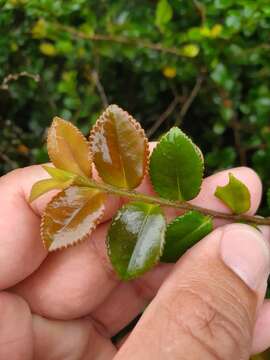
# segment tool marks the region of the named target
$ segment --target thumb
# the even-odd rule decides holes
[[[247,225],[241,224],[234,224],[225,226],[214,231],[183,256],[177,263],[173,272],[163,284],[155,298],[149,306],[126,342],[120,350],[116,359],[186,359],[199,360],[203,359],[244,360],[249,359],[253,329],[255,322],[257,308],[262,302],[266,287],[270,264],[269,247],[259,231]]]

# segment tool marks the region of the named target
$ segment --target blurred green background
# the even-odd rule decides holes
[[[47,160],[45,145],[46,131],[54,115],[59,115],[79,126],[86,136],[107,103],[116,103],[131,113],[142,125],[151,139],[156,139],[173,125],[178,125],[193,138],[205,154],[207,174],[221,169],[239,165],[249,165],[259,173],[263,180],[265,189],[270,186],[270,45],[269,41],[270,21],[270,0],[189,0],[128,0],[0,0],[0,173],[5,173],[13,168]]]

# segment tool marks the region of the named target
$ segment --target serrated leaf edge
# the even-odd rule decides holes
[[[89,142],[80,130],[74,124],[69,121],[62,119],[61,117],[55,116],[49,128],[48,128],[46,140],[48,156],[52,164],[57,168],[54,164],[53,160],[51,156],[51,151],[48,140],[52,129],[55,125],[57,121],[67,125],[68,126],[77,132],[77,133],[81,138],[88,148],[88,155],[87,153],[88,160],[90,164],[90,173],[87,175],[82,171],[85,177],[91,178],[92,176],[92,170],[93,158]]]
[[[167,133],[162,136],[160,140],[156,146],[153,150],[149,160],[149,177],[154,190],[159,194],[160,194],[160,190],[158,186],[154,186],[154,185],[151,173],[152,175],[151,167],[152,169],[151,162],[151,158],[156,150],[158,149],[159,145],[161,145],[163,141],[166,141],[166,138],[170,131],[175,128],[181,131],[182,135],[194,146],[195,150],[199,156],[201,160],[202,169],[201,170],[201,177],[203,181],[204,170],[205,171],[204,157],[201,150],[200,149],[192,140],[190,137],[185,134],[182,130],[177,127],[172,127]],[[194,198],[200,193],[202,185],[202,180],[198,192]],[[188,201],[193,200],[191,199],[189,199]],[[185,199],[182,201],[186,201]]]
[[[168,229],[176,223],[177,223],[182,220],[186,217],[192,213],[197,213],[201,215],[202,215],[209,220],[212,220],[213,218],[213,217],[209,215],[205,215],[200,212],[196,210],[191,210],[187,211],[183,214],[178,216],[169,223],[167,224],[166,231],[167,234]]]
[[[97,120],[91,131],[89,137],[90,147],[90,151],[92,154],[92,149],[91,144],[93,143],[94,137],[97,132],[100,132],[106,119],[109,115],[111,107],[115,106],[123,113],[127,116],[129,121],[134,128],[138,131],[139,135],[143,137],[145,148],[145,152],[143,168],[143,175],[139,183],[139,185],[147,173],[148,175],[150,154],[149,143],[144,130],[136,119],[126,111],[122,109],[122,108],[115,104],[110,104],[100,116]]]
[[[47,207],[65,191],[67,189],[64,189],[58,193],[54,196],[52,198],[47,204],[45,209],[42,214],[40,226],[40,232],[43,245],[46,250],[51,253],[54,252],[60,251],[68,248],[73,247],[85,241],[88,236],[94,231],[102,218],[105,212],[105,206],[103,203],[103,208],[100,215],[93,224],[93,226],[89,228],[88,232],[82,237],[78,239],[74,242],[58,248],[57,249],[49,250],[46,245],[46,241],[44,239],[43,232],[45,227],[44,223]]]

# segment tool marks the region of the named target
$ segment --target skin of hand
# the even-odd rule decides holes
[[[245,224],[228,224],[215,219],[216,229],[185,254],[175,265],[161,264],[140,278],[129,282],[121,282],[114,273],[106,254],[105,239],[110,220],[124,201],[114,196],[108,197],[103,221],[88,239],[74,247],[48,254],[43,247],[39,234],[40,215],[53,194],[49,193],[31,204],[27,201],[33,183],[48,176],[39,165],[13,171],[0,179],[0,224],[1,236],[0,261],[0,359],[25,360],[72,360],[143,359],[242,360],[249,359],[251,353],[262,351],[270,345],[270,302],[263,300],[270,268],[270,255],[268,241],[270,235],[268,227],[262,227],[261,232]],[[192,203],[220,211],[229,211],[214,195],[216,185],[226,185],[229,171],[223,171],[205,179],[199,196]],[[229,170],[249,187],[251,195],[250,214],[255,214],[260,202],[262,189],[260,180],[253,170],[243,167]],[[148,305],[134,330],[119,344],[112,344],[110,339],[145,309]],[[137,191],[153,194],[150,181],[146,178]],[[169,220],[180,213],[166,208],[166,215]]]

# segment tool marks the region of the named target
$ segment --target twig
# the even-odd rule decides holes
[[[176,121],[175,122],[175,126],[179,126],[181,123],[187,112],[192,104],[194,100],[198,94],[201,88],[202,83],[204,79],[204,77],[201,73],[197,78],[194,86],[190,94],[185,102],[182,107],[178,117]]]
[[[149,139],[150,138],[162,124],[172,113],[179,102],[179,96],[175,96],[175,97],[172,101],[167,108],[154,123],[152,127],[147,131],[147,135]]]
[[[224,213],[213,210],[190,204],[191,203],[169,200],[164,198],[156,197],[133,191],[123,189],[106,184],[97,182],[91,179],[83,178],[79,177],[76,181],[77,185],[98,189],[105,192],[132,199],[139,201],[145,201],[145,202],[158,204],[162,206],[171,207],[184,210],[195,210],[207,215],[217,218],[220,218],[232,221],[239,222],[244,222],[251,223],[259,225],[270,225],[270,218],[266,218],[241,214],[237,215],[226,213]]]
[[[3,90],[8,90],[9,86],[9,83],[12,81],[16,81],[20,78],[23,77],[27,77],[32,79],[36,82],[40,82],[40,78],[39,74],[32,74],[25,71],[22,72],[13,74],[10,74],[5,77],[0,85],[0,89]]]
[[[71,34],[75,38],[88,40],[95,41],[102,41],[113,42],[121,44],[132,45],[138,47],[145,48],[160,52],[167,53],[175,55],[179,57],[183,57],[179,48],[175,47],[165,47],[160,43],[154,43],[147,41],[143,39],[126,37],[124,36],[111,35],[101,34],[86,34],[71,27],[57,23],[53,24],[58,28]]]
[[[238,123],[239,123],[235,115],[231,120],[230,125],[233,131],[234,139],[235,146],[239,156],[240,163],[243,167],[244,166],[247,164],[247,159],[246,152],[241,142],[241,137]]]
[[[104,108],[105,108],[109,105],[107,97],[103,86],[100,80],[98,72],[95,68],[91,73],[91,77],[98,91]]]
[[[15,162],[12,160],[6,155],[1,152],[0,153],[0,158],[9,165],[10,165],[11,168],[15,168],[17,166],[16,162]]]
[[[203,4],[196,0],[193,0],[193,3],[199,14],[201,18],[202,24],[205,23],[206,19],[206,13],[205,6]]]

